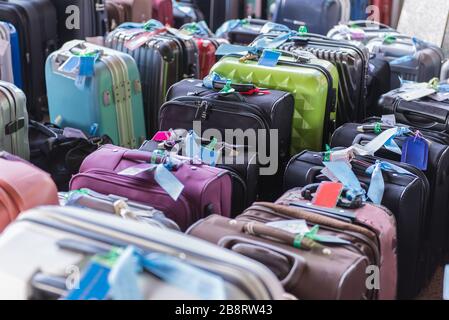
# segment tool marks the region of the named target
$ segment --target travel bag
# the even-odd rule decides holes
[[[417,295],[426,283],[428,279],[427,269],[429,258],[428,230],[426,230],[426,221],[431,213],[427,212],[430,187],[427,179],[423,172],[411,165],[389,161],[389,162],[406,170],[408,174],[399,174],[383,170],[384,190],[381,204],[390,210],[395,216],[397,223],[398,253],[398,299],[410,299]],[[305,151],[292,158],[285,172],[284,179],[284,190],[289,190],[298,187],[304,187],[312,183],[329,180],[321,172],[324,167],[322,153]],[[370,184],[371,176],[365,172],[370,167],[376,164],[377,160],[384,161],[380,158],[365,156],[357,156],[351,161],[353,171],[361,183],[363,189],[367,189]]]
[[[205,20],[208,25],[214,33],[225,21],[244,18],[244,0],[195,0],[196,4],[204,15]]]
[[[391,25],[391,21],[392,7],[393,6],[392,2],[397,1],[399,0],[372,0],[372,1],[371,5],[377,7],[379,10],[379,14],[380,22],[387,25]]]
[[[335,116],[337,109],[337,95],[339,83],[337,68],[329,62],[319,59],[306,51],[298,54],[286,53],[291,56],[282,56],[275,67],[261,65],[256,61],[247,59],[241,54],[231,54],[218,61],[211,71],[240,84],[249,83],[261,88],[285,91],[293,94],[295,99],[295,108],[292,128],[291,155],[301,150],[308,149],[321,150],[335,126]],[[217,51],[219,55],[221,46]]]
[[[152,0],[107,0],[121,6],[125,9],[126,15],[126,20],[121,21],[117,21],[117,25],[121,24],[125,22],[135,22],[140,23],[148,21],[152,18],[152,10],[153,12]]]
[[[183,230],[201,218],[214,213],[229,216],[231,211],[231,177],[227,171],[201,164],[197,165],[191,161],[178,160],[173,157],[157,156],[156,152],[147,152],[122,148],[107,144],[86,158],[80,169],[80,173],[73,177],[70,184],[70,189],[75,190],[85,188],[104,194],[112,193],[143,204],[149,205],[165,213],[167,217],[175,221]],[[157,169],[151,170],[155,167],[150,161],[157,162]],[[175,191],[173,184],[177,187]]]
[[[446,174],[446,169],[449,165],[449,136],[446,134],[439,134],[425,130],[420,130],[421,135],[427,140],[429,149],[427,170],[423,170],[430,184],[430,189],[426,221],[424,221],[431,252],[429,259],[429,275],[432,275],[448,247],[447,245],[448,241],[446,231],[449,225],[449,211],[441,208],[449,208],[449,200],[447,196],[449,188],[449,180]],[[336,130],[333,135],[331,143],[331,147],[349,147],[356,143],[364,145],[379,136],[374,131],[369,129],[365,132],[361,132],[360,128],[366,127],[378,123],[379,118],[360,124],[346,124]],[[382,147],[375,155],[382,158],[400,162],[402,156]],[[404,151],[404,147],[406,139],[413,135],[409,134],[396,137],[394,140],[399,147]]]
[[[107,195],[98,193],[86,188],[75,190],[68,192],[60,192],[59,195],[61,205],[87,209],[114,214],[128,220],[134,220],[164,229],[180,230],[178,225],[173,221],[167,218],[164,213],[152,207],[130,201],[126,198],[111,194]]]
[[[327,34],[327,36],[336,40],[343,40],[359,42],[366,45],[370,40],[378,38],[383,38],[387,36],[392,36],[399,35],[399,32],[389,26],[375,21],[367,20],[358,20],[356,21],[351,21],[346,24],[340,24],[333,27]]]
[[[47,101],[45,83],[44,70],[45,60],[49,54],[57,48],[57,14],[55,9],[50,0],[11,0],[9,1],[0,1],[0,21],[8,22],[15,26],[18,34],[22,68],[23,84],[22,89],[27,97],[27,105],[30,116],[38,120],[43,118],[43,111],[47,106]]]
[[[174,29],[167,30],[164,26],[152,20],[146,24],[125,24],[120,26],[115,30],[109,34],[106,40],[106,46],[129,54],[135,59],[141,76],[143,97],[145,112],[145,120],[149,137],[157,132],[158,122],[159,108],[165,101],[165,95],[170,86],[184,78],[199,78],[199,61],[197,45],[195,39],[191,36],[187,36]],[[136,48],[132,47],[133,43],[141,42],[141,46]]]
[[[418,82],[425,82],[440,76],[442,62],[445,58],[441,48],[412,37],[401,35],[395,35],[393,36],[386,36],[382,38],[377,38],[370,41],[367,45],[368,49],[378,57],[383,59],[390,63],[391,70],[393,74],[397,74],[402,80]]]
[[[188,23],[199,22],[204,20],[204,15],[200,10],[195,2],[190,0],[184,1],[173,1],[173,10],[174,28],[180,28],[184,25]]]
[[[58,33],[59,47],[70,40],[79,39],[84,40],[88,37],[103,36],[108,32],[108,18],[105,6],[105,0],[51,0],[57,11]]]
[[[342,6],[340,0],[277,0],[276,5],[276,10],[274,14],[273,21],[288,26],[290,29],[295,30],[302,26],[306,26],[311,33],[326,35],[328,31],[336,25],[338,25],[342,18]]]
[[[408,101],[408,96],[413,95],[416,90],[413,86],[404,86],[400,88],[389,92],[381,97],[379,104],[384,114],[393,114],[397,123],[399,123],[412,126],[418,129],[422,129],[442,133],[449,133],[449,100],[447,99],[441,101],[435,96],[428,96]],[[428,89],[425,82],[421,88]]]
[[[84,159],[90,154],[95,151],[102,145],[112,143],[112,140],[107,136],[94,136],[88,137],[78,130],[71,128],[61,128],[53,124],[47,123],[41,123],[30,120],[29,125],[30,157],[30,161],[36,166],[50,174],[57,186],[59,191],[67,191],[70,180],[73,175],[79,172],[79,169]]]
[[[373,257],[379,254],[375,233],[366,228],[350,228],[354,225],[343,223],[335,219],[325,219],[318,214],[305,210],[267,203],[256,203],[234,220],[214,215],[208,217],[196,223],[188,230],[187,234],[203,239],[262,263],[272,270],[287,291],[302,300],[356,300],[373,298],[374,292],[366,287],[366,270],[370,264],[375,263]],[[289,226],[294,225],[290,221],[293,217],[297,219],[303,218],[303,228],[319,230],[317,236],[333,237],[328,243],[320,243],[305,237],[299,235],[271,225],[266,223],[277,223]],[[344,239],[344,244],[340,243],[340,238]],[[346,231],[346,227],[351,229]]]
[[[0,267],[0,298],[5,299],[41,299],[88,300],[139,300],[143,299],[158,300],[194,300],[279,300],[293,297],[286,294],[275,276],[264,266],[247,258],[178,232],[163,229],[133,221],[127,221],[111,215],[74,208],[53,206],[40,208],[29,211],[7,229],[0,238],[0,258],[3,262]],[[29,251],[30,244],[40,244]],[[89,275],[94,275],[96,281],[92,281]],[[126,269],[125,264],[131,267]]]
[[[366,116],[366,98],[369,52],[363,46],[344,41],[337,41],[323,36],[305,33],[300,34],[292,37],[285,43],[280,46],[279,49],[294,52],[297,50],[302,50],[310,52],[320,59],[326,60],[334,64],[338,70],[339,76],[338,106],[337,111],[337,127],[342,124],[351,121],[351,119],[364,119]]]
[[[172,0],[152,0],[152,4],[153,8],[152,13],[152,18],[157,20],[159,21],[164,25],[173,26],[174,24],[173,11],[173,7]]]
[[[370,2],[369,0],[351,0],[351,11],[350,16],[351,14],[350,20],[352,21],[361,20],[365,20],[367,16],[367,7],[369,6]]]
[[[0,153],[0,234],[4,229],[10,223],[22,212],[40,205],[54,205],[58,204],[57,190],[55,185],[49,175],[22,159],[9,154],[2,150]]]
[[[8,82],[0,81],[0,150],[6,151],[29,161],[30,153],[30,148],[28,136],[28,118],[26,98],[23,92],[13,84]]]
[[[64,127],[72,127],[80,129],[88,135],[108,135],[116,144],[127,147],[137,147],[145,140],[146,134],[140,77],[136,63],[132,57],[124,53],[88,43],[80,40],[75,40],[65,44],[61,49],[51,54],[46,63],[46,78],[48,94],[50,121]]]
[[[224,23],[216,32],[217,37],[226,38],[231,44],[247,45],[251,44],[261,33],[267,33],[271,31],[275,31],[272,29],[281,25],[272,23],[267,20],[249,18],[246,19],[236,20],[230,20]],[[289,28],[285,26],[281,26],[282,27],[282,31],[289,32]]]
[[[320,184],[314,186],[310,185],[303,189],[299,188],[288,191],[279,199],[276,202],[277,205],[289,206],[292,210],[295,207],[309,210],[327,217],[331,216],[337,219],[348,219],[354,225],[361,226],[375,232],[377,237],[378,257],[374,256],[372,260],[379,269],[380,276],[378,291],[373,294],[373,297],[380,300],[393,300],[396,298],[397,282],[397,248],[396,221],[393,214],[387,208],[369,203],[365,203],[360,206],[355,206],[351,209],[337,206],[336,208],[327,208],[315,205],[311,203],[315,198],[314,191],[319,189]],[[292,220],[296,216],[291,216]]]
[[[2,51],[0,54],[0,80],[5,81],[10,83],[14,83],[13,65],[12,58],[12,54],[11,33],[12,31],[9,23],[0,22],[0,43],[2,47]]]

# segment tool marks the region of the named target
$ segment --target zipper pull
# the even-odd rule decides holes
[[[198,108],[195,115],[195,120],[199,120],[203,121],[207,120],[207,115],[209,107],[209,106],[208,102],[204,101],[202,101],[198,106]]]

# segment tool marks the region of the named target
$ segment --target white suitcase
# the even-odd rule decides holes
[[[7,82],[14,83],[13,69],[12,62],[12,54],[10,40],[10,28],[8,24],[4,22],[0,22],[0,79]]]

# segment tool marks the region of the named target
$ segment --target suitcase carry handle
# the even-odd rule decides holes
[[[368,27],[369,24],[373,24],[380,27],[380,28],[389,30],[393,31],[397,31],[395,29],[390,26],[387,25],[376,21],[368,20],[357,20],[355,21],[350,21],[348,24],[348,26],[352,26],[351,25],[355,26],[364,27]]]
[[[307,265],[306,261],[302,256],[293,254],[276,246],[265,243],[259,241],[238,236],[224,236],[217,244],[221,247],[225,248],[245,256],[261,263],[273,271],[287,291],[298,284]],[[277,261],[284,264],[284,267],[290,269],[282,275],[272,268],[275,261]],[[278,270],[282,268],[281,266]]]
[[[401,110],[401,113],[404,118],[406,118],[407,122],[413,126],[413,127],[427,129],[431,129],[436,128],[442,124],[438,121],[439,119],[435,117],[431,114],[424,113],[420,113],[415,111],[404,109],[406,110]],[[414,119],[414,117],[420,118],[419,119],[419,121]]]
[[[246,100],[239,92],[225,93],[217,92],[219,93],[213,93],[209,95],[204,96],[204,98],[206,98],[216,100],[220,100],[230,102],[235,102],[244,103],[247,101]]]
[[[149,152],[137,150],[130,150],[123,153],[122,158],[123,159],[132,161],[149,163],[160,164],[166,163],[166,160],[170,159],[172,165],[170,170],[175,171],[184,163],[181,159],[171,156],[170,157],[165,154],[158,154],[153,152]]]

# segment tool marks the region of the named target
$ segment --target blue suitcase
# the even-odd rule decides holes
[[[368,0],[351,0],[351,20],[355,21],[356,20],[365,20],[367,17],[366,8],[370,5],[370,1]]]
[[[293,30],[298,30],[299,27],[303,26],[307,26],[309,32],[324,35],[326,35],[329,30],[340,22],[342,17],[342,8],[341,1],[337,0],[277,0],[275,13],[273,18],[274,22],[286,25]]]
[[[46,79],[48,94],[50,121],[64,127],[72,127],[80,129],[91,135],[108,135],[116,144],[129,148],[136,148],[145,140],[146,136],[140,76],[134,59],[127,54],[103,47],[98,46],[79,40],[74,40],[67,43],[59,50],[50,55],[46,63]],[[89,60],[89,55],[95,59],[93,64],[82,63],[82,61]],[[87,69],[91,72],[81,71]]]

